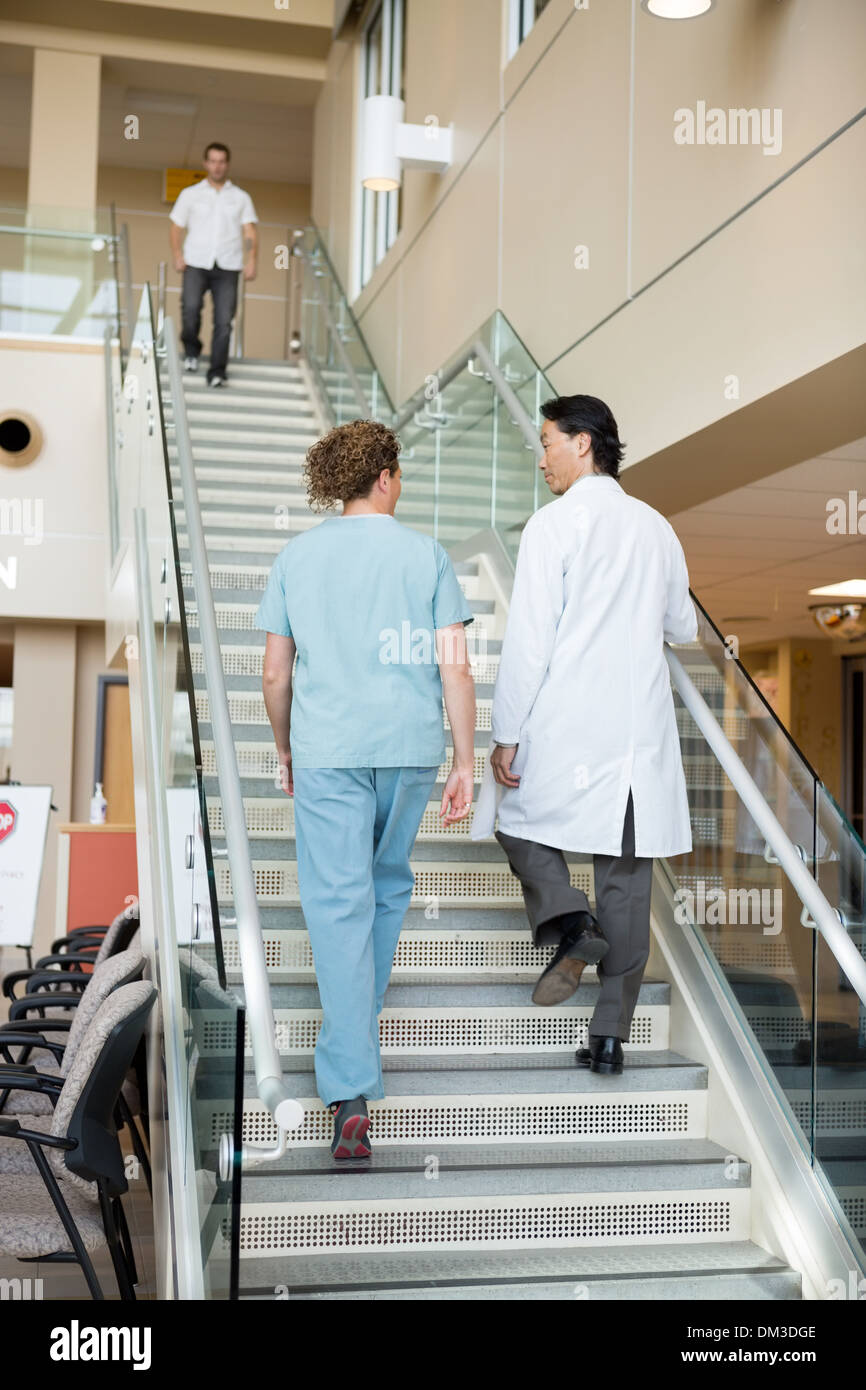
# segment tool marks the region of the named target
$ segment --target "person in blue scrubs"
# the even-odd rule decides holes
[[[393,432],[377,421],[357,420],[334,428],[308,451],[304,472],[309,501],[314,510],[343,504],[342,511],[291,539],[275,560],[254,624],[267,632],[262,689],[277,748],[282,788],[294,798],[299,894],[311,943],[323,1017],[315,1052],[316,1090],[336,1118],[331,1152],[337,1159],[369,1157],[367,1100],[384,1098],[378,1021],[414,879],[409,856],[445,754],[442,695],[453,734],[454,755],[438,811],[444,825],[468,816],[474,788],[475,695],[464,629],[473,618],[446,550],[433,538],[402,526],[393,515],[401,493],[400,442]]]

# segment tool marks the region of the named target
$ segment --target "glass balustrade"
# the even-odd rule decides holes
[[[101,341],[107,326],[116,326],[119,315],[117,268],[118,241],[113,234],[109,209],[101,208],[87,211],[54,207],[0,207],[0,329],[1,333],[34,336],[56,335]]]
[[[378,419],[390,423],[393,407],[356,321],[349,307],[324,246],[315,228],[307,227],[295,243],[302,262],[300,281],[300,333],[304,351],[336,426],[356,418]]]
[[[126,614],[127,631],[137,635],[128,656],[140,662],[140,682],[147,687],[144,705],[153,709],[158,730],[158,754],[150,774],[148,818],[165,826],[166,863],[154,865],[157,885],[162,874],[162,901],[157,905],[157,968],[163,1004],[166,1085],[171,1092],[169,1118],[175,1231],[198,1234],[198,1255],[187,1245],[183,1258],[187,1278],[207,1299],[236,1296],[240,1176],[239,1163],[225,1179],[219,1165],[220,1136],[230,1132],[239,1153],[246,1013],[227,986],[218,913],[217,888],[208,824],[198,720],[208,718],[207,693],[195,679],[202,660],[189,631],[195,621],[196,579],[182,553],[183,533],[174,520],[184,501],[175,456],[172,404],[167,378],[162,374],[149,292],[145,291],[133,326],[126,373],[108,403],[117,439],[111,463],[111,500],[118,521],[114,571],[121,572],[125,556],[143,542],[150,584],[137,613]],[[116,382],[118,344],[109,341],[107,379]],[[154,664],[150,667],[142,621],[152,624]]]

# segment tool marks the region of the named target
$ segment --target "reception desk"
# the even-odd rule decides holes
[[[107,924],[137,898],[137,862],[135,825],[69,823],[58,826],[58,841],[56,934],[59,938],[78,926]]]

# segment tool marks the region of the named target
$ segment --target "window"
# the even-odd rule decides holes
[[[509,60],[514,55],[531,30],[542,11],[546,8],[549,0],[510,0],[511,9],[510,17],[509,47],[508,52]]]
[[[405,0],[383,0],[373,12],[364,37],[362,90],[364,96],[387,95],[403,98]],[[366,284],[396,238],[401,223],[402,191],[380,192],[362,189],[360,256],[360,288]]]

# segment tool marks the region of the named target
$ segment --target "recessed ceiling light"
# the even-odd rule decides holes
[[[687,19],[697,17],[708,12],[715,5],[715,0],[641,0],[641,7],[652,16],[665,19]]]
[[[146,111],[152,114],[172,115],[192,117],[197,114],[199,107],[198,99],[185,97],[180,94],[157,92],[140,89],[127,88],[125,92],[125,106],[134,113]]]
[[[866,579],[853,579],[832,585],[810,589],[809,594],[817,597],[836,598],[866,599]]]

